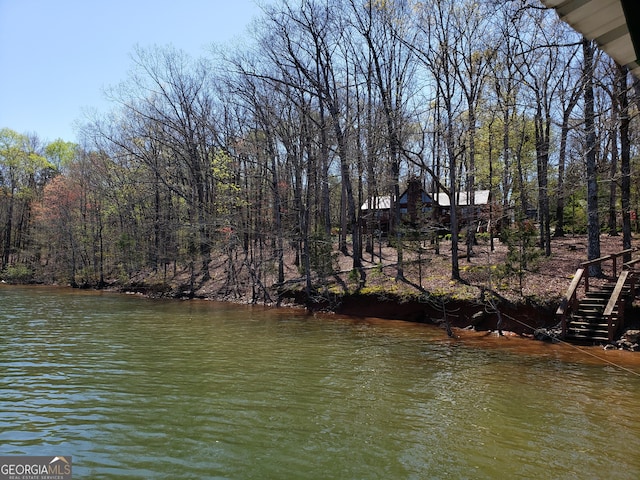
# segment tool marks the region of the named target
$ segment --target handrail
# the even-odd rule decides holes
[[[635,259],[623,264],[623,269],[628,270],[632,272],[631,279],[631,288],[630,297],[635,300],[637,291],[636,288],[636,284],[638,276],[638,272],[635,270],[635,266],[640,263],[640,258]]]
[[[632,260],[623,264],[623,268],[630,269],[631,269],[638,263],[640,263],[640,258],[636,258],[638,259]]]
[[[609,342],[612,342],[616,333],[620,326],[620,321],[614,326],[612,320],[614,308],[621,303],[624,303],[624,298],[621,298],[621,294],[630,274],[630,270],[623,270],[620,275],[603,313],[603,317],[607,320],[608,328],[608,338]],[[619,308],[619,314],[623,320],[624,311]]]
[[[585,272],[585,268],[579,268],[576,272],[568,289],[556,312],[556,316],[560,316],[562,325],[562,336],[566,335],[566,318],[568,314],[575,306],[577,298],[577,290]]]
[[[556,314],[561,315],[565,314],[565,311],[572,302],[576,297],[577,289],[582,279],[585,269],[580,267],[576,272],[568,289],[560,305],[557,310]]]
[[[598,264],[611,259],[614,258],[614,255],[605,255],[607,256],[600,257],[592,260],[586,261],[580,263],[581,267],[587,267],[593,265]]]
[[[617,258],[628,254],[632,253],[637,250],[637,247],[634,247],[601,257],[580,263],[580,267],[586,268],[590,266],[599,264],[605,261],[612,260],[613,266],[613,277],[617,276]]]

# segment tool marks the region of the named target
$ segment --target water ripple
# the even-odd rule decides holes
[[[3,287],[0,291],[0,329],[0,442],[3,454],[68,454],[74,456],[74,473],[80,478],[445,478],[599,478],[616,471],[616,478],[637,478],[640,468],[630,460],[637,452],[640,424],[635,413],[640,405],[640,383],[617,370],[562,360],[557,352],[537,356],[514,352],[514,341],[506,348],[479,348],[471,342],[447,339],[438,328],[408,323],[307,316],[294,312],[197,302],[155,302],[133,297],[62,290]]]

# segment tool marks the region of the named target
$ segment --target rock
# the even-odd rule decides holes
[[[625,331],[622,336],[621,338],[630,343],[637,343],[640,339],[640,330],[634,330],[628,329],[630,330]]]
[[[533,335],[536,340],[546,341],[557,342],[559,337],[561,334],[561,329],[555,328],[539,328],[535,329]]]
[[[621,350],[638,351],[640,342],[640,330],[633,329],[629,329],[623,333],[619,340],[617,340],[614,344],[615,347]]]
[[[475,313],[474,313],[471,318],[471,326],[478,326],[486,317],[486,313],[483,311],[479,311]]]

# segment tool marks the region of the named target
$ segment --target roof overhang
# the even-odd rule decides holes
[[[627,66],[630,71],[638,78],[640,78],[640,1],[636,0],[541,0],[544,5],[555,9],[560,18],[586,37],[597,42],[600,48],[615,60],[618,64]]]

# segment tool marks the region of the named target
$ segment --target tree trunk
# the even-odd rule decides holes
[[[563,114],[563,118],[560,137],[560,147],[558,165],[557,201],[556,212],[556,225],[554,235],[556,237],[561,237],[565,236],[564,227],[565,186],[564,183],[566,160],[567,140],[569,129],[570,111],[568,108]]]
[[[550,233],[548,185],[549,142],[550,126],[551,120],[545,109],[545,114],[543,115],[542,97],[539,97],[537,111],[535,117],[536,153],[538,180],[538,201],[540,232],[540,247],[544,249],[546,257],[551,255],[550,240]]]
[[[593,74],[593,66],[594,48],[590,40],[583,38],[582,44],[584,57],[585,99],[585,118],[587,182],[587,214],[588,220],[587,224],[588,238],[588,260],[600,258],[600,228],[598,206],[598,193],[596,159],[596,142]],[[590,266],[589,270],[591,276],[602,276],[602,267],[598,264]]]
[[[472,99],[468,97],[468,110],[469,122],[468,126],[469,130],[469,168],[467,174],[467,206],[469,213],[469,217],[467,220],[467,229],[466,248],[467,262],[470,262],[473,255],[473,245],[476,239],[475,234],[475,226],[477,222],[475,207],[475,147],[476,123],[475,106]]]
[[[629,126],[630,126],[629,109],[629,103],[627,93],[627,69],[623,66],[619,66],[618,71],[620,115],[620,132],[621,182],[622,227],[623,239],[623,249],[627,249],[631,248],[630,186],[631,186],[630,151]],[[631,254],[627,254],[622,258],[626,262],[631,260]]]
[[[9,265],[10,254],[11,250],[12,226],[14,203],[15,193],[15,189],[12,185],[8,203],[7,214],[5,225],[5,229],[3,242],[2,263],[1,267],[4,269]]]
[[[618,155],[619,157],[617,138],[617,130],[613,125],[610,132],[611,138],[611,159],[610,164],[609,187],[608,218],[608,226],[609,236],[618,236],[617,221],[617,211],[616,207],[617,193],[617,184],[616,179],[618,167]],[[617,99],[614,98],[612,102],[612,122],[614,126],[619,116]],[[614,86],[614,96],[619,96]]]
[[[459,241],[458,234],[457,198],[456,175],[456,155],[454,150],[455,146],[454,144],[451,123],[447,127],[447,146],[449,162],[449,175],[450,217],[451,239],[451,253],[452,257],[451,270],[451,278],[454,280],[460,280],[460,275],[458,253],[458,245]],[[448,118],[451,119],[451,114]]]
[[[283,284],[285,279],[284,270],[284,244],[282,227],[281,200],[279,189],[279,183],[278,168],[276,160],[275,149],[270,144],[271,167],[272,175],[273,210],[276,241],[276,246],[275,251],[277,259],[278,271],[278,283]]]

